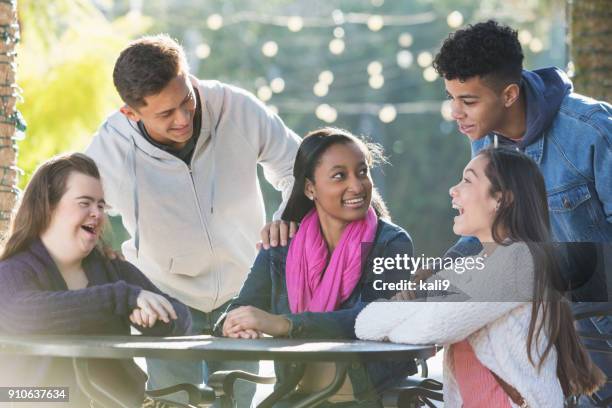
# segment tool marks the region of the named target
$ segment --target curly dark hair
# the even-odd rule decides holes
[[[169,82],[182,72],[188,72],[188,65],[183,48],[174,40],[164,33],[153,36],[146,36],[132,42],[121,52],[114,66],[113,77],[114,84],[122,100],[133,108],[139,108],[146,105],[144,98],[148,96],[157,94],[163,90]]]
[[[520,84],[522,68],[523,54],[518,38],[517,31],[507,26],[498,24],[494,19],[473,25],[450,34],[435,57],[433,65],[437,72],[443,77],[448,80],[458,79],[462,81],[477,76],[489,81],[489,84],[495,87],[504,87],[513,83]]]

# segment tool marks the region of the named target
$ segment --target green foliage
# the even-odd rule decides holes
[[[117,55],[130,38],[146,29],[149,23],[146,19],[128,21],[126,16],[111,23],[87,0],[59,0],[47,1],[45,7],[40,7],[40,2],[25,0],[19,2],[22,30],[22,41],[18,50],[18,84],[23,90],[23,103],[18,106],[28,124],[25,139],[20,142],[18,164],[26,172],[20,181],[20,187],[25,186],[32,172],[41,161],[61,152],[83,149],[91,136],[106,115],[120,104],[112,82],[112,68]]]

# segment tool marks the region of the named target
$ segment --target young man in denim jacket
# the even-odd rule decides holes
[[[573,84],[562,70],[553,67],[530,71],[522,69],[523,53],[515,30],[491,20],[456,31],[445,40],[434,61],[434,67],[443,78],[452,109],[452,116],[457,122],[460,131],[470,139],[473,157],[482,149],[491,145],[521,150],[538,164],[546,182],[552,238],[559,242],[589,242],[612,244],[612,105],[571,92]],[[475,254],[481,250],[480,242],[474,237],[463,237],[447,252],[446,256],[463,257]],[[575,300],[606,301],[605,283],[595,299],[593,292]],[[601,331],[612,332],[612,323],[608,317],[593,322]],[[575,246],[570,248],[569,265],[575,259]],[[611,369],[610,361],[599,363],[607,371]]]

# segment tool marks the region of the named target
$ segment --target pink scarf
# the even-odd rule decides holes
[[[323,312],[334,311],[350,296],[361,277],[361,243],[373,242],[377,227],[377,217],[371,206],[365,218],[361,220],[351,222],[344,230],[337,246],[333,251],[328,266],[327,261],[329,252],[321,230],[318,216],[315,209],[311,210],[303,219],[296,235],[291,242],[286,261],[286,282],[290,308],[292,313],[311,312]]]

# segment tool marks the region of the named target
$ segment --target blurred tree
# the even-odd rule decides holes
[[[19,47],[19,83],[23,91],[24,100],[20,108],[29,125],[27,137],[19,143],[20,152],[19,165],[26,172],[19,185],[24,186],[35,168],[40,162],[60,152],[82,149],[105,116],[120,103],[112,82],[112,70],[117,54],[133,36],[142,32],[149,26],[151,20],[131,15],[109,22],[90,0],[47,0],[43,6],[37,0],[20,0],[19,10],[22,27],[22,41]]]
[[[23,130],[24,125],[15,107],[18,92],[15,82],[15,45],[19,39],[19,27],[17,22],[16,1],[5,1],[0,4],[0,31],[2,37],[0,43],[0,96],[2,103],[0,110],[0,168],[2,172],[2,178],[0,184],[0,241],[2,241],[7,230],[11,212],[14,206],[17,194],[16,186],[17,178],[15,137],[17,130]]]
[[[577,92],[608,102],[612,100],[612,78],[609,74],[612,70],[612,43],[610,39],[612,24],[612,14],[610,10],[611,4],[609,0],[572,0],[571,5],[571,16],[570,20],[571,28],[571,50],[574,73],[573,81]]]

